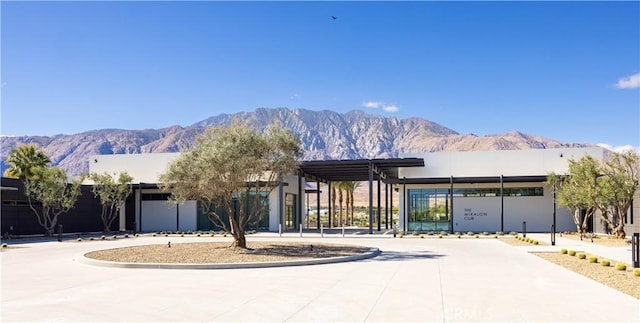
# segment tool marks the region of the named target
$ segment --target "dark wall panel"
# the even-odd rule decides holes
[[[0,229],[2,234],[22,235],[41,234],[45,232],[43,227],[39,224],[36,216],[29,206],[28,201],[24,193],[24,188],[21,180],[6,178],[2,178],[1,205],[1,225]],[[98,199],[94,197],[90,186],[83,186],[81,189],[82,194],[78,199],[74,207],[68,212],[59,215],[57,224],[63,224],[63,232],[68,233],[95,232],[102,231],[104,227],[100,218],[101,209],[101,205]],[[112,223],[111,230],[117,230],[119,221],[117,219]],[[41,207],[35,207],[40,213]]]

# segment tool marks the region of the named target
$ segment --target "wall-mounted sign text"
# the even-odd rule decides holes
[[[476,217],[485,217],[489,214],[487,212],[481,211],[475,211],[471,208],[464,208],[464,220],[468,221],[472,221],[475,220]]]

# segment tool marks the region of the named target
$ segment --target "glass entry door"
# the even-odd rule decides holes
[[[296,199],[296,195],[287,193],[285,196],[285,229],[295,229],[297,224],[296,207],[295,203]]]
[[[409,196],[408,205],[409,216],[408,221],[408,231],[424,232],[427,231],[443,231],[450,232],[452,227],[451,224],[451,213],[449,205],[449,189],[411,189],[407,192]]]

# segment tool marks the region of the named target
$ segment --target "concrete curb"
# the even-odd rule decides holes
[[[180,263],[132,263],[105,261],[88,258],[83,254],[76,257],[78,262],[90,265],[114,268],[160,269],[234,269],[257,268],[283,267],[290,266],[300,266],[326,264],[355,261],[373,258],[379,255],[382,252],[377,248],[371,248],[366,252],[358,255],[337,257],[299,260],[271,262],[226,263],[196,263],[192,264]]]

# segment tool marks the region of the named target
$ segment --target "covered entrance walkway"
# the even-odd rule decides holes
[[[332,160],[320,161],[308,161],[302,162],[299,169],[300,175],[310,182],[315,181],[319,189],[320,183],[324,183],[328,185],[328,195],[329,205],[331,205],[331,186],[333,182],[351,181],[368,182],[369,196],[369,233],[372,234],[374,230],[373,225],[374,221],[377,222],[377,230],[381,231],[381,184],[384,183],[385,187],[385,222],[388,227],[390,214],[389,211],[393,205],[393,200],[391,192],[392,184],[399,182],[398,173],[398,167],[424,167],[424,159],[420,158],[393,158],[389,159]],[[315,193],[317,194],[317,229],[320,229],[320,191],[318,188]],[[374,209],[374,180],[377,184],[377,204]],[[331,223],[332,215],[332,208],[329,206],[329,223]]]

